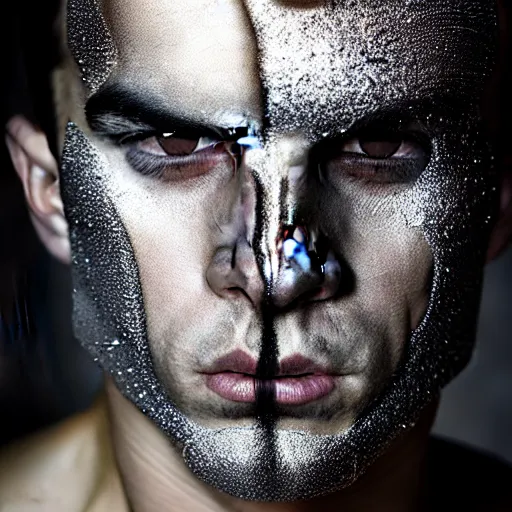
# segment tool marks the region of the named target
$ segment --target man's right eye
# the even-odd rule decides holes
[[[232,166],[234,161],[233,142],[218,141],[208,137],[189,138],[183,137],[178,134],[170,133],[171,134],[152,135],[145,138],[128,139],[121,144],[127,148],[126,155],[127,160],[136,171],[145,176],[155,177],[164,181],[181,181],[201,176],[221,164]]]
[[[139,141],[138,146],[140,150],[145,151],[152,154],[164,156],[186,156],[198,151],[203,150],[220,142],[206,137],[202,137],[194,139],[190,139],[177,136],[173,134],[165,134],[160,136],[155,136]]]

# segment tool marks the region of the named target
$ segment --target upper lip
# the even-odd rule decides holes
[[[257,359],[240,349],[236,349],[229,353],[220,357],[203,373],[212,374],[227,372],[238,373],[254,376],[256,376],[258,363]],[[278,370],[274,377],[294,377],[306,375],[333,375],[325,367],[316,363],[310,359],[298,353],[285,358],[280,361]]]

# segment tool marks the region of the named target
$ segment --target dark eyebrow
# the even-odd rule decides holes
[[[158,96],[142,89],[135,89],[116,83],[112,83],[104,87],[90,97],[86,104],[85,113],[88,124],[92,131],[99,136],[115,141],[120,141],[130,135],[148,133],[166,133],[179,132],[180,137],[193,139],[201,137],[208,137],[223,140],[236,140],[247,135],[247,127],[224,127],[212,125],[177,114],[172,112],[167,104]]]

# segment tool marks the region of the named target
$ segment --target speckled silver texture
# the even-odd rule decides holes
[[[262,427],[207,429],[192,423],[172,404],[155,375],[149,352],[141,287],[130,239],[112,200],[104,161],[101,154],[75,125],[69,123],[62,161],[61,186],[70,230],[73,258],[74,320],[77,337],[116,381],[121,392],[160,427],[182,451],[186,463],[199,478],[224,491],[244,499],[277,501],[303,499],[331,492],[351,484],[392,441],[415,423],[422,408],[464,367],[472,354],[486,245],[497,202],[496,177],[492,169],[491,155],[482,132],[478,106],[483,87],[492,70],[495,48],[495,9],[492,1],[433,0],[353,1],[335,2],[321,8],[287,11],[271,0],[253,0],[248,5],[260,51],[260,73],[266,96],[266,129],[262,135],[262,148],[251,151],[247,158],[261,187],[259,225],[262,274],[271,278],[274,255],[270,246],[278,225],[266,225],[266,219],[277,219],[265,209],[281,208],[279,174],[272,165],[283,151],[279,135],[300,131],[313,143],[349,130],[355,123],[384,109],[423,120],[432,142],[431,162],[408,194],[396,195],[396,206],[410,225],[422,229],[435,259],[428,311],[419,327],[412,333],[401,366],[379,398],[365,410],[346,433],[322,436]],[[447,93],[463,105],[439,104],[438,97]],[[425,41],[436,40],[431,52],[425,52]]]
[[[96,91],[107,79],[116,63],[117,57],[117,52],[99,5],[98,0],[68,0],[67,5],[67,35],[68,45],[82,74],[82,80],[91,93]]]

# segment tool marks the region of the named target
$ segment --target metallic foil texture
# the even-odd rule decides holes
[[[95,92],[107,79],[116,63],[117,57],[117,51],[102,13],[98,0],[67,0],[67,32],[68,46],[81,72],[83,82],[91,93]]]

